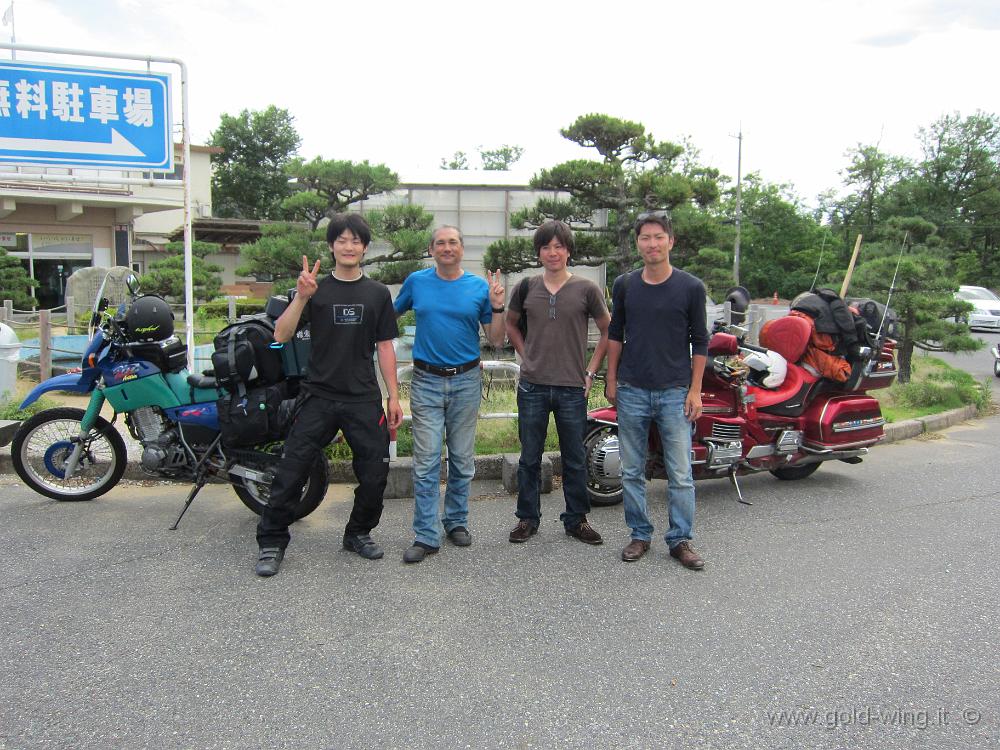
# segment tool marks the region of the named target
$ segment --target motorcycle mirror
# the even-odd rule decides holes
[[[133,296],[137,295],[140,288],[138,279],[135,275],[130,273],[125,280],[126,285],[131,295]]]

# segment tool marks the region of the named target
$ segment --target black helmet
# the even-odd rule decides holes
[[[151,295],[146,295],[138,298],[132,303],[126,315],[126,325],[131,340],[137,342],[151,342],[165,340],[174,334],[174,319],[172,311],[166,301],[159,296]]]

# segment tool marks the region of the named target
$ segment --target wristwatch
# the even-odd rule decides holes
[[[586,377],[590,378],[592,380],[596,378],[596,372],[586,371]]]
[[[492,307],[491,309],[493,313],[498,313],[496,314],[504,313],[505,311],[505,306],[498,307],[500,308]]]

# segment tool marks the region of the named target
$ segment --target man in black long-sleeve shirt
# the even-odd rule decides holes
[[[632,530],[630,543],[623,550],[622,559],[629,562],[637,560],[649,549],[653,528],[647,513],[645,469],[649,424],[656,423],[661,438],[669,488],[669,528],[664,538],[673,557],[690,569],[702,569],[704,562],[691,545],[695,508],[695,492],[690,459],[691,445],[691,424],[702,414],[701,387],[707,355],[706,293],[701,280],[671,265],[669,255],[675,240],[668,213],[662,211],[640,214],[635,223],[636,242],[645,267],[618,277],[612,291],[613,310],[609,333],[606,396],[617,406],[626,522]]]

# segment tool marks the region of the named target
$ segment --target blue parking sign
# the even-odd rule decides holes
[[[173,170],[173,157],[170,84],[169,75],[4,60],[0,60],[0,163],[78,166],[119,169],[137,169],[168,172]]]

